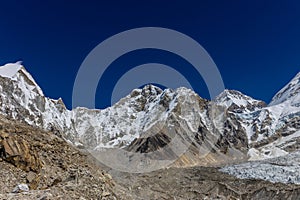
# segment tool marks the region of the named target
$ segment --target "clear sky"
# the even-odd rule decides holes
[[[269,102],[273,95],[287,83],[300,69],[300,2],[296,0],[282,1],[272,0],[268,1],[262,0],[251,1],[229,0],[216,1],[212,0],[178,1],[174,0],[166,1],[157,0],[145,1],[28,1],[18,1],[12,0],[0,3],[0,65],[10,62],[22,60],[27,70],[32,74],[47,96],[54,98],[62,97],[68,108],[72,106],[72,90],[77,71],[87,54],[102,41],[115,34],[129,29],[149,26],[170,28],[181,32],[191,37],[200,43],[209,53],[217,65],[223,78],[226,88],[238,90],[255,98]],[[185,65],[184,61],[173,55],[158,51],[138,51],[121,57],[113,65],[132,66],[154,61],[178,67]],[[107,96],[120,75],[113,70],[104,77],[106,83]],[[96,104],[98,108],[107,107],[109,103],[106,97],[97,93],[96,98]],[[205,98],[209,98],[205,84],[200,82],[196,92]]]

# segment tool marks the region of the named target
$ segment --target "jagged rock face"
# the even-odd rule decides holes
[[[164,133],[158,133],[153,136],[152,136],[145,138],[138,138],[133,141],[128,147],[127,150],[130,151],[142,153],[147,153],[151,152],[156,151],[161,148],[163,148],[171,142],[171,138],[167,135]]]
[[[264,152],[267,144],[278,142],[281,138],[285,141],[284,145],[276,146],[281,152],[292,151],[299,147],[298,136],[293,134],[300,128],[299,83],[299,74],[281,91],[274,98],[270,105],[266,105],[263,101],[256,100],[237,91],[227,90],[222,93],[213,101],[208,101],[200,97],[192,91],[184,88],[162,90],[154,86],[149,85],[141,89],[136,89],[113,106],[103,110],[92,110],[84,108],[76,108],[70,111],[65,108],[62,100],[53,100],[44,96],[41,90],[27,71],[19,64],[10,64],[0,68],[0,113],[10,118],[16,119],[45,129],[54,131],[78,147],[96,150],[104,148],[122,148],[139,153],[154,151],[162,148],[175,137],[169,130],[173,130],[189,147],[189,151],[181,156],[178,162],[187,165],[193,165],[203,163],[209,165],[211,161],[215,163],[219,160],[226,162],[231,159],[244,160],[247,154],[251,157],[261,158],[260,153]],[[171,151],[167,155],[174,155]]]
[[[37,152],[31,148],[30,144],[25,140],[21,138],[15,136],[11,134],[5,132],[1,132],[0,135],[0,158],[6,161],[11,163],[22,170],[29,171],[39,172],[42,167],[42,161],[41,161]]]

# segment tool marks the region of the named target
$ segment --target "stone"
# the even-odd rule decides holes
[[[110,195],[110,193],[106,191],[105,190],[102,194],[103,197],[106,197]]]
[[[38,186],[40,182],[40,178],[39,174],[33,173],[35,172],[30,171],[26,176],[27,183],[29,183],[29,186],[31,190],[33,190],[37,189]]]
[[[1,132],[0,135],[0,137],[4,139],[5,138],[7,138],[11,135],[9,133],[5,132]]]
[[[29,143],[23,139],[19,137],[13,136],[9,136],[5,138],[0,142],[0,157],[6,161],[25,171],[29,172],[30,171],[39,172],[42,167],[42,163],[38,155],[35,151],[31,149]]]
[[[29,188],[27,184],[21,184],[17,185],[13,190],[12,193],[16,193],[27,192],[29,191]]]
[[[36,174],[33,172],[29,172],[26,177],[26,180],[29,182],[27,183],[31,183],[36,177]]]
[[[48,200],[52,199],[53,195],[52,194],[47,192],[48,193],[43,194],[42,196],[37,199],[39,200]]]

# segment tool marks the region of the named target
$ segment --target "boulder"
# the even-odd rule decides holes
[[[42,167],[42,162],[39,157],[36,151],[35,151],[30,147],[29,143],[20,137],[16,135],[4,133],[0,134],[0,156],[4,161],[8,162],[21,169],[28,172],[31,171],[35,172],[39,172]]]
[[[16,193],[27,192],[29,191],[29,188],[27,184],[21,184],[17,185],[13,190],[12,193]]]

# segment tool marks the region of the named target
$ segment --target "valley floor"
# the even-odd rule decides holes
[[[170,200],[203,199],[271,199],[273,200],[278,199],[299,199],[300,195],[300,185],[273,183],[261,180],[241,179],[220,172],[218,168],[202,167],[194,167],[192,168],[171,168],[145,174],[130,174],[110,171],[109,173],[113,174],[113,179],[119,184],[128,189],[131,194],[133,199],[166,199]]]
[[[170,168],[143,174],[130,174],[106,169],[96,163],[93,158],[73,147],[52,132],[46,132],[39,129],[0,117],[0,191],[0,200],[12,200],[16,199],[33,200],[62,199],[66,200],[80,199],[78,200],[99,199],[149,200],[156,199],[183,200],[192,199],[299,199],[300,195],[300,185],[279,183],[272,183],[267,181],[250,179],[241,179],[220,171],[219,168],[205,167],[179,168]],[[19,183],[26,183],[30,187],[29,191],[21,193],[11,193]],[[6,150],[6,156],[2,153]],[[276,164],[280,164],[279,160]]]

